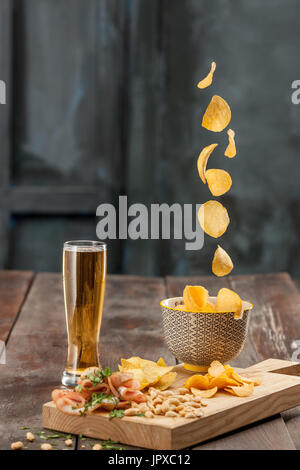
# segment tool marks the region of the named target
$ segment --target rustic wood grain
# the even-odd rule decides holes
[[[235,288],[244,298],[253,302],[256,308],[251,323],[249,338],[244,351],[236,362],[238,366],[248,365],[254,362],[253,358],[265,359],[272,352],[277,352],[279,357],[291,359],[285,356],[291,336],[278,334],[278,324],[291,335],[292,329],[285,321],[292,322],[296,335],[298,323],[296,307],[299,293],[287,274],[273,274],[257,276],[235,276],[222,281],[211,277],[201,278],[167,278],[166,283],[160,278],[143,278],[132,276],[111,276],[108,281],[101,334],[101,358],[103,363],[115,368],[122,353],[125,357],[134,354],[154,359],[162,355],[169,363],[173,360],[161,339],[159,300],[167,296],[174,296],[180,294],[185,284],[190,283],[206,285],[214,295],[221,285]],[[42,403],[49,400],[49,391],[59,383],[59,378],[63,368],[66,350],[66,339],[61,275],[56,274],[43,274],[37,275],[7,344],[8,364],[0,367],[0,379],[6,383],[6,387],[0,391],[0,411],[3,418],[0,423],[0,448],[8,448],[12,440],[24,439],[25,430],[19,430],[20,426],[29,426],[41,430],[40,416]],[[278,417],[243,430],[204,444],[198,448],[247,448],[258,448],[275,449],[293,448],[287,429],[299,449],[298,431],[299,425],[298,407],[283,414],[287,427],[283,426],[282,418]],[[260,317],[259,311],[267,312],[269,335],[276,341],[275,345],[265,344],[267,352],[264,354],[261,325],[266,319]],[[38,448],[42,440],[38,439],[32,448]],[[283,347],[279,340],[283,337],[287,345]],[[80,446],[85,445],[87,441],[81,441]]]
[[[245,276],[232,276],[230,279],[231,287],[239,293],[242,297],[251,300],[254,306],[249,329],[249,337],[254,345],[259,359],[265,359],[271,357],[291,360],[294,349],[293,346],[295,340],[300,339],[300,297],[299,292],[288,273],[277,273],[273,274],[265,274]],[[300,435],[299,431],[300,419],[300,407],[297,407],[292,410],[280,414],[284,420],[288,431],[297,449],[300,449]]]
[[[121,420],[109,419],[108,413],[97,413],[88,415],[84,417],[66,415],[58,411],[53,402],[48,403],[43,406],[43,423],[46,428],[106,439],[110,437],[123,443],[134,444],[151,449],[164,449],[168,450],[181,449],[203,441],[267,417],[294,406],[300,403],[300,378],[295,376],[265,372],[261,363],[257,375],[262,381],[260,385],[254,389],[253,395],[242,398],[233,396],[225,392],[219,392],[213,399],[204,401],[208,404],[201,419],[189,420],[182,417],[172,418],[156,416],[152,419],[140,417],[126,417]],[[194,373],[186,371],[182,365],[178,365],[174,369],[177,373],[176,380],[171,388],[182,387],[186,380]],[[266,448],[265,443],[262,439],[265,432],[264,426],[255,436],[255,442],[248,442],[248,446],[256,447],[260,441],[260,448]],[[284,425],[284,432],[280,434],[281,444],[280,448],[293,448],[292,442]],[[271,447],[269,442],[268,448],[278,448],[278,443],[273,438]],[[248,369],[242,369],[242,374],[247,373]],[[273,360],[273,367],[276,368],[276,360]],[[273,423],[272,428],[275,433],[275,426]],[[249,434],[254,433],[251,428]],[[244,436],[244,445],[246,440]]]
[[[33,277],[33,272],[17,271],[0,271],[0,340],[6,342],[16,320],[31,284]]]
[[[18,428],[25,425],[41,431],[41,405],[49,399],[51,390],[59,384],[65,361],[67,343],[61,274],[40,273],[36,278],[7,345],[7,365],[0,368],[0,380],[5,380],[6,386],[0,393],[0,410],[2,418],[0,425],[0,448],[8,448],[12,440],[24,439],[24,432]],[[175,362],[162,340],[160,324],[160,310],[159,301],[166,295],[164,281],[160,278],[144,278],[132,276],[108,276],[100,343],[101,364],[116,368],[121,356],[128,357],[134,354],[151,359],[158,359],[161,355],[170,363]],[[42,441],[38,439],[30,448],[38,448]],[[80,441],[78,446],[85,445],[85,441]]]
[[[116,370],[121,357],[127,358],[133,355],[140,356],[147,359],[156,360],[162,356],[169,364],[174,364],[175,360],[163,342],[161,324],[160,300],[166,296],[165,284],[163,278],[154,278],[135,276],[115,276],[109,276],[106,290],[100,338],[100,358],[102,365],[107,365]],[[85,445],[85,441],[79,440],[78,447],[81,451],[81,445]],[[86,446],[84,450],[90,448]]]
[[[216,295],[218,291],[221,287],[226,287],[234,289],[241,295],[243,299],[251,301],[254,305],[254,309],[251,315],[248,339],[242,352],[232,364],[241,367],[246,367],[266,357],[270,357],[271,353],[266,356],[258,353],[257,337],[259,333],[259,327],[256,326],[258,322],[255,318],[260,318],[260,309],[266,309],[268,308],[252,283],[263,284],[264,275],[260,276],[233,276],[222,279],[211,276],[207,277],[192,277],[188,278],[174,277],[166,277],[168,296],[180,296],[186,284],[193,284],[202,285],[206,287],[212,295]],[[270,443],[275,436],[286,435],[286,427],[282,418],[278,417],[272,426],[265,423],[260,423],[256,438],[256,434],[255,428],[242,430],[245,435],[245,443],[248,439],[249,448],[254,447],[260,442],[261,447],[270,448]],[[240,437],[239,432],[235,438],[235,433],[230,436],[228,442],[226,437],[215,442],[207,443],[206,448],[217,448],[221,449],[234,448],[239,448]],[[285,281],[289,284],[288,276],[274,275],[266,275],[267,284],[271,277],[274,283],[278,283],[277,276],[280,276],[280,283]],[[282,441],[278,438],[276,444],[281,448],[286,448],[281,446],[288,446],[287,440]],[[272,429],[277,426],[277,431],[274,435]],[[266,285],[265,288],[271,289],[271,285]],[[282,357],[286,359],[291,359],[288,357]],[[273,355],[277,356],[273,350]]]
[[[300,292],[300,279],[294,279],[294,283]]]
[[[11,442],[20,440],[24,442],[27,430],[20,429],[25,426],[34,432],[43,431],[41,423],[41,408],[44,401],[48,400],[52,389],[58,385],[64,365],[67,344],[65,326],[61,276],[57,274],[38,274],[35,279],[8,342],[6,352],[7,364],[0,367],[0,381],[6,385],[0,389],[0,449],[9,449]],[[46,441],[36,436],[35,443],[25,445],[31,449],[39,449],[42,442],[48,442],[56,444],[56,448],[65,448],[63,439]],[[73,439],[73,448],[75,448],[76,439]]]

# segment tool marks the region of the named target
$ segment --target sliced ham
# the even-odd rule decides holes
[[[141,403],[147,401],[147,399],[145,395],[140,391],[136,389],[128,388],[124,386],[122,386],[118,388],[119,392],[122,400],[127,401],[133,401],[137,403]]]
[[[54,391],[53,389],[51,396],[53,401],[56,402],[57,399],[62,397],[67,394],[71,392],[71,390],[63,389],[55,389]]]
[[[70,415],[78,415],[83,414],[85,410],[84,406],[85,402],[85,399],[77,392],[70,392],[68,393],[63,395],[56,399],[55,403],[58,410]]]
[[[108,383],[110,387],[112,393],[120,398],[125,401],[134,401],[138,403],[145,402],[147,399],[143,393],[139,391],[140,385],[139,381],[133,378],[131,374],[128,374],[120,372],[116,372],[108,378]]]

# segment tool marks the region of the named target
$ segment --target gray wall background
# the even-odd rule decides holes
[[[208,188],[201,183],[196,168],[197,157],[202,147],[213,142],[220,143],[208,166],[229,170],[233,179],[232,190],[220,199],[228,209],[232,221],[225,235],[217,241],[206,236],[204,248],[196,252],[184,250],[184,241],[109,241],[109,271],[149,275],[166,274],[209,274],[213,252],[218,242],[229,252],[235,263],[235,274],[287,270],[294,276],[300,276],[300,107],[291,103],[291,82],[300,78],[300,1],[293,0],[0,0],[0,79],[7,81],[8,104],[0,106],[0,261],[1,267],[55,271],[61,270],[61,247],[65,239],[95,238],[95,208],[102,202],[117,203],[119,194],[127,194],[130,202],[202,203],[211,198]],[[201,126],[202,115],[211,97],[215,92],[225,98],[231,106],[232,120],[230,125],[236,132],[238,156],[230,161],[223,156],[226,133],[220,135],[206,131]],[[195,85],[206,74],[213,59],[218,63],[213,86],[201,92]]]

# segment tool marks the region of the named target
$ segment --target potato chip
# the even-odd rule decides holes
[[[213,78],[214,73],[216,68],[216,63],[214,62],[212,62],[210,71],[207,76],[198,83],[197,87],[201,89],[203,89],[211,85]]]
[[[231,290],[227,288],[221,288],[218,293],[216,303],[216,312],[233,312],[235,318],[240,318],[242,314],[242,301],[238,294]]]
[[[208,159],[212,152],[212,151],[219,145],[215,143],[203,148],[198,158],[197,163],[198,172],[200,177],[204,184],[206,184],[206,180],[205,173]]]
[[[213,361],[208,369],[208,374],[212,377],[217,377],[226,371],[225,367],[218,361]]]
[[[230,175],[227,171],[220,169],[208,169],[205,173],[206,180],[209,188],[213,196],[217,197],[222,195],[228,192],[232,185],[232,180]]]
[[[230,158],[233,158],[236,154],[235,136],[235,132],[231,129],[228,129],[227,134],[228,134],[229,142],[224,154],[226,156]]]
[[[229,377],[228,376],[226,373],[223,373],[216,377],[212,377],[209,382],[209,384],[210,388],[217,387],[219,388],[217,389],[224,389],[225,387],[232,386],[239,386],[239,383],[233,379]]]
[[[241,376],[235,372],[232,373],[232,378],[238,382],[242,384],[247,383],[245,384],[249,384],[253,383],[255,387],[261,384],[261,379],[259,378],[250,378],[242,376]]]
[[[187,285],[184,290],[183,292],[183,296],[184,304],[187,310],[190,311],[194,311],[196,312],[203,308],[207,303],[208,301],[208,294],[209,296],[207,289],[201,286],[193,286]]]
[[[202,390],[207,390],[205,389],[211,388],[209,382],[207,375],[203,375],[197,374],[192,376],[188,379],[187,380],[184,385],[187,388],[194,388]]]
[[[157,365],[162,367],[166,367],[166,364],[163,358],[161,358],[157,361]]]
[[[176,372],[169,372],[164,375],[161,378],[153,387],[162,391],[165,390],[175,381],[177,374]]]
[[[217,393],[218,389],[218,387],[211,388],[211,389],[204,390],[200,390],[196,388],[192,387],[191,386],[191,391],[194,395],[199,397],[202,398],[211,398]]]
[[[221,132],[229,123],[231,119],[231,112],[230,108],[228,104],[224,99],[217,95],[214,95],[211,100],[204,114],[202,121],[202,126],[207,129],[214,132]]]
[[[229,377],[233,378],[232,375],[234,373],[234,369],[229,365],[227,364],[225,365],[224,366],[226,375]]]
[[[227,275],[231,272],[233,268],[233,264],[231,259],[224,249],[222,249],[218,244],[218,247],[215,252],[212,264],[212,271],[216,276],[221,277]]]
[[[200,313],[214,313],[215,311],[215,304],[211,303],[212,302],[207,302],[200,311]]]
[[[201,205],[201,206],[198,212],[198,218],[200,225],[204,231],[206,233],[212,237],[217,238],[223,235],[227,229],[229,224],[230,220],[228,213],[225,207],[217,201],[211,200]]]
[[[254,388],[254,384],[252,383],[250,384],[245,384],[241,386],[230,386],[225,388],[224,390],[236,396],[241,397],[245,397],[250,396],[253,392]]]
[[[139,381],[141,385],[140,389],[159,383],[162,378],[166,375],[170,373],[174,366],[167,367],[164,360],[161,357],[157,363],[150,360],[146,360],[139,357],[132,357],[128,359],[121,358],[121,365],[119,365],[119,370],[122,372],[127,372],[131,374]],[[167,383],[172,383],[173,380],[175,380],[174,375],[167,377],[160,386],[168,387]]]
[[[173,369],[173,366],[167,367],[161,367],[156,365],[158,364],[154,363],[152,364],[148,364],[142,367],[145,379],[145,381],[149,383],[149,385],[153,385],[157,383],[161,378],[164,375],[169,372]]]

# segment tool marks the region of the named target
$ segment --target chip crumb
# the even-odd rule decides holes
[[[93,450],[102,450],[102,445],[100,444],[95,444],[92,449]]]
[[[11,444],[11,449],[14,450],[19,450],[23,448],[23,442],[19,441],[15,442]]]
[[[41,444],[41,450],[52,450],[52,448],[53,448],[51,444],[47,443],[43,443],[45,444]]]
[[[28,432],[26,434],[26,438],[29,442],[33,442],[35,439],[34,435],[32,434],[34,433]]]
[[[72,443],[72,439],[67,439],[65,440],[65,444],[67,447],[71,447],[73,442]]]

